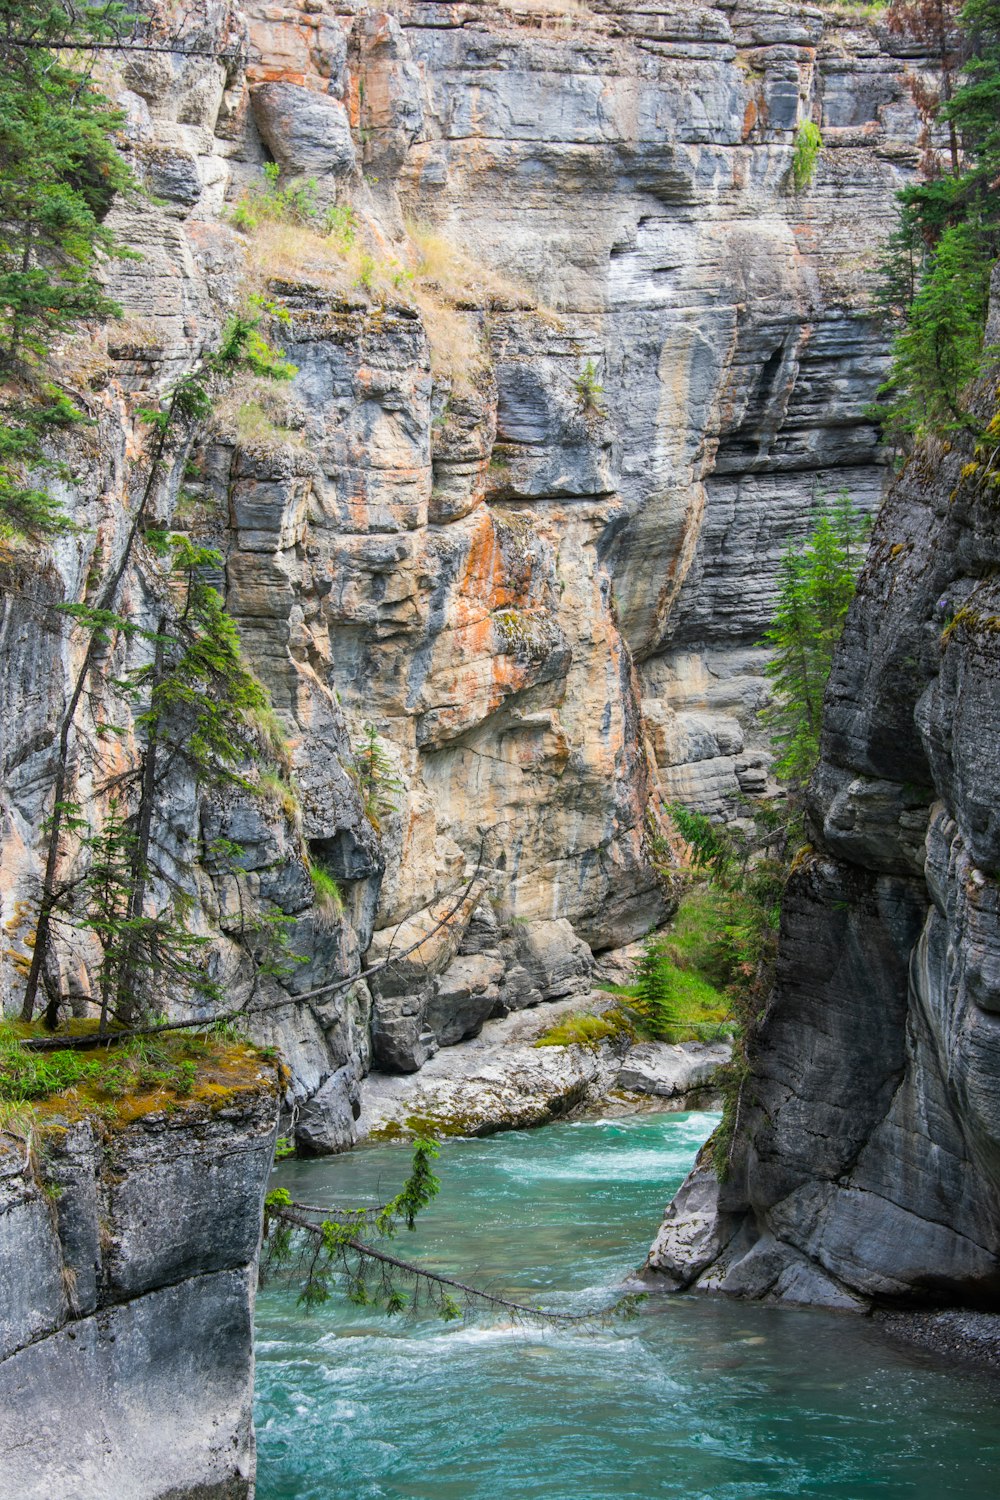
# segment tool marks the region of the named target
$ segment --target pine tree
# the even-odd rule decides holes
[[[375,830],[379,831],[382,818],[395,809],[402,783],[395,775],[391,761],[379,742],[377,727],[366,721],[360,746],[353,756],[350,774],[362,798],[365,813]]]
[[[678,1040],[684,1029],[683,1006],[677,992],[674,966],[668,950],[668,935],[655,932],[646,937],[641,958],[637,962],[628,991],[627,1008],[640,1017],[645,1029],[655,1039],[670,1042]]]
[[[73,528],[41,480],[66,471],[48,456],[51,438],[83,418],[72,401],[46,379],[45,366],[53,341],[89,320],[121,312],[103,289],[99,269],[110,258],[130,255],[104,221],[116,194],[134,190],[134,179],[114,143],[123,118],[93,84],[78,56],[61,49],[91,46],[112,36],[128,17],[121,5],[79,6],[52,0],[0,0],[0,544],[42,539]]]
[[[164,592],[172,596],[155,632],[131,631],[151,647],[152,659],[109,686],[133,708],[133,722],[144,743],[136,765],[114,777],[108,813],[96,833],[88,829],[82,841],[88,868],[85,878],[52,903],[56,921],[67,920],[98,935],[103,953],[98,972],[103,1024],[109,1015],[119,1024],[134,1026],[159,1000],[162,986],[212,999],[220,998],[201,965],[206,939],[187,931],[187,894],[167,880],[160,856],[162,795],[166,781],[179,767],[197,787],[234,785],[253,792],[252,765],[265,751],[267,737],[259,723],[270,707],[267,692],[243,663],[238,633],[211,578],[223,562],[220,554],[183,536],[152,532],[145,539],[170,556]],[[126,628],[127,623],[76,607],[73,612],[93,631]],[[45,1019],[50,1030],[57,1024],[60,996],[50,996]],[[153,886],[162,891],[155,911],[147,909]],[[78,809],[72,809],[74,828],[80,831]]]
[[[52,921],[62,900],[58,874],[64,817],[71,804],[68,793],[71,777],[70,746],[78,710],[91,677],[115,636],[136,634],[137,624],[117,613],[118,594],[141,537],[148,534],[147,510],[162,478],[165,465],[185,449],[212,408],[211,386],[245,370],[264,378],[290,379],[295,370],[264,337],[260,324],[273,310],[258,300],[246,313],[232,317],[224,330],[219,349],[199,369],[182,376],[162,403],[140,414],[149,424],[154,438],[146,479],[119,556],[98,587],[95,605],[71,604],[62,608],[88,632],[86,648],[68,697],[58,729],[58,757],[38,918],[21,1013],[23,1021],[31,1021],[49,950]],[[236,633],[213,590],[195,589],[189,595],[189,618],[213,616],[216,656],[201,654],[200,668],[219,670],[226,655],[239,654]],[[210,748],[221,752],[222,730],[215,716],[222,708],[212,703],[209,695],[202,697],[204,713],[186,750],[195,756]],[[46,1009],[46,1023],[54,1027],[60,997],[51,994]],[[208,565],[205,558],[191,560],[190,571]],[[238,691],[243,696],[250,690],[242,683]],[[251,705],[239,702],[240,711]],[[220,765],[228,758],[220,752]]]
[[[27,357],[44,357],[54,337],[74,328],[84,319],[106,316],[119,309],[105,294],[98,273],[102,258],[126,254],[104,220],[116,193],[134,186],[130,171],[114,145],[123,118],[93,84],[86,69],[44,43],[81,48],[112,34],[114,23],[125,15],[121,5],[73,7],[48,0],[0,0],[0,361],[10,371]]]
[[[890,429],[905,437],[978,426],[967,395],[990,353],[983,346],[992,266],[1000,250],[1000,9],[994,0],[967,0],[958,15],[959,33],[954,30],[954,8],[941,0],[891,6],[890,17],[898,11],[901,28],[932,44],[942,59],[942,96],[926,105],[930,122],[945,122],[949,131],[951,172],[941,173],[932,161],[929,180],[909,186],[898,195],[900,222],[887,247],[877,302],[886,318],[898,327],[890,375],[880,392],[889,398],[884,417]]]
[[[765,637],[774,652],[766,671],[774,686],[774,701],[766,712],[778,753],[774,764],[777,775],[798,788],[807,782],[818,760],[823,701],[836,643],[842,631],[862,559],[867,523],[857,514],[846,491],[841,493],[833,507],[819,516],[806,543],[789,546],[782,560],[777,607],[773,623]]]

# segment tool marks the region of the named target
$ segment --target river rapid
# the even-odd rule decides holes
[[[257,1411],[259,1462],[257,1500],[624,1500],[819,1500],[934,1500],[953,1495],[985,1500],[1000,1494],[1000,1427],[995,1380],[892,1345],[874,1325],[852,1316],[752,1306],[693,1296],[650,1296],[635,1319],[609,1327],[525,1328],[488,1313],[450,1325],[426,1314],[391,1320],[336,1299],[310,1315],[296,1306],[293,1293],[272,1284],[258,1298]],[[438,1168],[443,1190],[412,1233],[401,1232],[399,1252],[433,1267],[556,1309],[598,1306],[643,1258],[663,1209],[718,1117],[677,1113],[562,1124],[443,1145]],[[284,1164],[273,1179],[304,1200],[348,1204],[395,1192],[408,1167],[407,1149],[385,1145],[326,1159]]]

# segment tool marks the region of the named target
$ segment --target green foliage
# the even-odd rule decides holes
[[[862,560],[867,524],[856,512],[847,492],[843,490],[833,506],[818,515],[812,532],[803,544],[792,544],[783,556],[779,580],[779,597],[773,623],[765,637],[774,655],[765,670],[774,684],[774,701],[765,712],[778,753],[774,766],[778,775],[799,789],[807,782],[818,760],[823,698],[835,647],[844,626]]]
[[[85,1054],[74,1052],[37,1053],[25,1051],[20,1044],[20,1039],[11,1025],[0,1025],[0,1099],[9,1103],[33,1102],[72,1086],[83,1077],[86,1064]]]
[[[414,1230],[416,1217],[420,1211],[430,1203],[440,1190],[440,1181],[431,1169],[431,1162],[439,1156],[439,1149],[434,1141],[419,1138],[414,1144],[410,1172],[400,1192],[384,1206],[375,1219],[376,1228],[379,1234],[392,1237],[399,1222],[403,1222],[408,1230]]]
[[[231,780],[246,787],[246,777],[233,770],[252,756],[257,746],[257,717],[271,705],[266,690],[245,665],[237,627],[226,611],[221,594],[206,575],[222,567],[222,555],[181,535],[171,538],[172,582],[176,598],[175,615],[162,632],[166,647],[160,659],[133,672],[131,679],[132,694],[147,701],[135,720],[138,726],[168,736],[171,749],[186,761],[198,782],[221,784]]]
[[[230,216],[231,222],[242,232],[250,234],[264,222],[281,222],[305,224],[320,218],[316,195],[316,181],[295,179],[283,184],[281,169],[277,162],[264,163],[262,171],[263,181],[238,198]]]
[[[335,877],[320,865],[310,863],[310,876],[312,884],[315,904],[328,921],[338,921],[344,914],[344,902],[341,890]]]
[[[55,498],[35,482],[47,475],[66,478],[66,466],[46,456],[46,446],[50,440],[73,426],[84,422],[84,416],[57,387],[42,383],[22,396],[0,397],[0,546],[15,541],[40,541],[76,530]]]
[[[669,1042],[680,1041],[682,1017],[675,979],[676,970],[666,951],[666,938],[660,934],[651,934],[645,939],[643,955],[636,966],[633,979],[628,989],[633,1010],[641,1018],[645,1029],[652,1038]]]
[[[594,1048],[603,1041],[634,1040],[637,1035],[635,1024],[619,1005],[597,1014],[577,1013],[568,1016],[545,1031],[534,1043],[536,1048],[579,1045]]]
[[[811,120],[802,120],[797,129],[794,142],[792,162],[792,179],[796,192],[802,192],[812,184],[817,159],[823,143],[819,127]]]
[[[883,417],[890,429],[918,436],[978,425],[966,405],[966,391],[981,371],[991,270],[995,248],[995,232],[976,218],[943,227],[932,248],[923,247],[917,258],[912,237],[904,249],[902,229],[892,261],[885,268],[885,280],[897,294],[901,279],[911,275],[914,288],[906,303],[905,322],[894,340],[891,376],[880,390],[890,398]]]
[[[18,380],[25,389],[0,401],[0,543],[44,540],[73,529],[55,499],[37,482],[49,475],[66,476],[61,465],[47,457],[47,439],[84,419],[65,395],[37,376],[55,340],[89,320],[120,314],[120,307],[105,295],[100,268],[110,258],[131,256],[104,221],[116,193],[134,191],[136,185],[114,142],[123,117],[98,90],[71,49],[109,40],[129,14],[118,4],[82,7],[51,0],[0,0],[0,378]]]
[[[200,1067],[210,1066],[219,1054],[218,1046],[195,1034],[179,1033],[166,1038],[140,1037],[92,1049],[30,1051],[21,1044],[30,1029],[0,1022],[0,1106],[34,1105],[73,1089],[87,1102],[98,1106],[165,1090],[180,1097],[188,1097],[195,1087]]]
[[[667,808],[678,831],[690,847],[694,869],[706,877],[721,920],[712,949],[712,963],[721,965],[727,974],[726,997],[735,1025],[735,1047],[724,1089],[723,1119],[713,1139],[715,1167],[721,1178],[728,1173],[731,1145],[738,1123],[744,1087],[749,1071],[748,1047],[765,1012],[773,980],[778,941],[782,897],[789,870],[788,850],[798,833],[798,817],[783,802],[757,803],[753,808],[754,819],[748,826],[719,827],[703,815],[673,804]]]
[[[418,1139],[414,1144],[409,1174],[399,1192],[382,1206],[342,1209],[312,1224],[304,1215],[291,1218],[288,1211],[297,1209],[287,1189],[277,1188],[265,1198],[264,1273],[298,1264],[301,1271],[297,1300],[309,1310],[329,1300],[331,1279],[339,1274],[347,1297],[357,1306],[382,1306],[389,1315],[400,1312],[408,1304],[395,1279],[378,1272],[383,1264],[368,1253],[379,1241],[391,1240],[401,1225],[413,1231],[417,1217],[439,1192],[441,1183],[431,1167],[440,1150],[432,1140]],[[313,1237],[300,1240],[297,1258],[292,1236],[296,1226],[306,1230]],[[403,1275],[408,1272],[404,1263],[396,1263]],[[439,1301],[441,1316],[450,1316]]]
[[[185,536],[151,532],[152,553],[167,556],[167,603],[157,633],[141,631],[111,612],[75,605],[69,612],[97,640],[107,641],[119,631],[148,643],[153,656],[114,683],[119,695],[133,705],[133,722],[145,742],[137,767],[130,773],[116,774],[106,816],[92,831],[73,804],[65,802],[58,811],[61,825],[77,832],[85,860],[83,873],[56,902],[58,919],[97,936],[101,954],[95,975],[99,985],[103,1027],[112,1016],[123,1024],[135,1024],[158,998],[186,992],[201,1001],[220,1001],[222,991],[206,969],[207,936],[189,931],[190,897],[162,876],[161,840],[170,843],[170,831],[162,825],[159,798],[163,766],[183,766],[195,785],[264,790],[247,776],[248,764],[261,747],[260,720],[270,707],[266,691],[243,662],[238,634],[211,579],[223,562],[220,555]],[[295,958],[288,952],[287,917],[246,902],[241,931],[261,973],[284,975]],[[210,852],[215,862],[239,875],[240,850],[219,840]],[[156,882],[167,893],[150,900]]]
[[[598,371],[593,359],[589,357],[584,367],[573,383],[577,404],[582,414],[593,417],[604,415],[605,408],[601,399],[604,393],[604,387],[598,382]]]
[[[396,808],[403,785],[395,774],[391,761],[379,742],[378,731],[372,723],[365,722],[361,744],[354,753],[348,772],[362,798],[365,814],[376,831],[380,831],[382,820]]]
[[[288,310],[268,298],[255,294],[249,297],[246,310],[231,315],[224,328],[219,348],[209,362],[209,369],[223,377],[245,372],[260,378],[282,382],[293,379],[297,368],[285,358],[268,339],[262,330],[266,320],[271,320],[282,326],[288,323]]]
[[[262,1279],[278,1275],[296,1287],[300,1304],[311,1310],[326,1303],[336,1288],[357,1308],[377,1308],[390,1316],[427,1304],[446,1322],[461,1318],[469,1306],[479,1304],[515,1317],[525,1315],[558,1322],[586,1322],[593,1315],[561,1312],[547,1313],[401,1258],[392,1241],[400,1225],[413,1230],[417,1218],[439,1192],[440,1183],[432,1168],[439,1147],[429,1139],[416,1139],[409,1174],[400,1192],[385,1204],[333,1209],[296,1202],[287,1188],[277,1188],[266,1196],[261,1271]],[[635,1299],[627,1298],[598,1317],[620,1314],[628,1318],[634,1311]]]
[[[728,1034],[729,1007],[725,995],[696,970],[680,968],[672,948],[670,931],[649,934],[645,941],[643,954],[636,966],[631,982],[625,986],[608,986],[620,997],[623,1008],[639,1034],[650,1039],[674,1043],[689,1040],[711,1040]]]
[[[720,934],[725,918],[725,904],[720,894],[706,881],[698,881],[687,885],[683,892],[667,933],[667,952],[672,962],[681,970],[692,971],[699,975],[719,992],[733,979]]]
[[[45,355],[53,339],[86,319],[104,317],[121,311],[104,293],[99,273],[102,258],[125,254],[104,218],[116,193],[136,186],[113,141],[124,116],[110,105],[65,45],[82,47],[107,38],[124,13],[120,6],[71,6],[50,0],[0,0],[0,363],[9,369]],[[12,37],[31,37],[33,45],[26,47],[10,43]]]
[[[888,398],[882,415],[889,429],[902,438],[918,439],[929,433],[979,427],[970,401],[975,384],[996,352],[983,347],[990,274],[1000,248],[1000,14],[994,0],[968,0],[958,15],[966,52],[959,83],[949,99],[951,67],[961,53],[943,58],[948,85],[929,110],[929,124],[946,123],[951,136],[951,170],[943,173],[932,155],[929,180],[910,185],[898,195],[899,223],[885,250],[878,304],[896,331],[890,375],[879,393]],[[934,30],[934,16],[921,14],[929,7],[912,7],[911,27]],[[951,28],[951,15],[939,29],[943,37]],[[951,7],[937,6],[943,17]]]
[[[346,253],[353,245],[356,239],[358,226],[355,211],[349,204],[338,204],[328,208],[322,216],[322,223],[325,233],[336,241],[342,253]]]

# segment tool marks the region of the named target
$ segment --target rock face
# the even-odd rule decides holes
[[[588,988],[590,953],[629,941],[665,915],[665,898],[648,855],[663,797],[724,814],[767,782],[767,757],[754,714],[763,696],[760,641],[785,540],[805,530],[814,501],[846,484],[861,504],[874,503],[882,477],[874,429],[861,414],[884,369],[882,339],[865,313],[865,268],[916,157],[917,124],[904,75],[915,68],[878,29],[835,11],[754,0],[709,5],[593,3],[564,26],[509,5],[309,3],[210,2],[197,19],[198,57],[134,53],[109,73],[137,166],[157,198],[115,208],[118,231],[145,256],[108,273],[128,317],[89,343],[82,381],[100,442],[80,446],[65,503],[84,528],[11,582],[3,597],[2,774],[3,1001],[16,1005],[30,938],[59,714],[82,647],[48,606],[84,595],[88,579],[120,551],[142,475],[140,410],[194,364],[247,292],[265,290],[287,309],[282,337],[297,368],[276,437],[236,393],[178,455],[156,501],[156,518],[219,546],[226,602],[289,737],[298,795],[272,802],[196,789],[178,771],[168,787],[167,874],[189,897],[226,989],[239,999],[255,985],[242,916],[248,907],[289,918],[302,966],[261,986],[271,1009],[256,1025],[288,1057],[302,1135],[314,1149],[339,1149],[354,1140],[358,1084],[372,1063],[406,1072],[495,1016]],[[373,261],[345,285],[295,233],[261,262],[227,208],[269,160],[314,180],[319,207],[352,205]],[[415,223],[479,268],[448,312],[407,292]],[[129,705],[104,703],[100,684],[80,713],[75,791],[82,805],[102,804],[100,769],[80,749],[102,718],[128,725]],[[59,941],[48,979],[83,1008],[94,990],[92,940]],[[371,723],[400,790],[373,809],[353,761]],[[820,122],[825,143],[811,188],[795,194],[788,180],[796,128],[807,116]],[[127,572],[124,603],[155,629],[142,556]],[[339,881],[343,914],[316,905],[306,859]],[[211,855],[221,840],[241,846],[237,872]],[[442,367],[447,340],[473,354]]]
[[[995,577],[1000,559],[994,492],[968,454],[940,447],[915,456],[888,496],[834,666],[825,706],[823,760],[810,794],[816,846],[792,881],[784,914],[776,991],[752,1060],[733,1172],[721,1189],[696,1179],[676,1199],[650,1260],[673,1283],[781,1299],[862,1303],[902,1300],[996,1304],[1000,1285],[1000,847],[997,814],[1000,785],[1000,600]]]
[[[195,1100],[170,1114],[149,1115],[130,1124],[89,1121],[50,1126],[44,1133],[43,1187],[21,1141],[3,1137],[0,1159],[0,1449],[4,1456],[0,1494],[32,1500],[163,1500],[190,1496],[205,1500],[240,1500],[253,1494],[253,1314],[263,1195],[274,1152],[278,1097],[272,1074],[252,1070],[217,1109]]]

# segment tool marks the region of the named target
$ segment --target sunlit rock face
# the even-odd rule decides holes
[[[198,59],[135,55],[110,80],[128,110],[128,134],[156,200],[116,209],[121,230],[145,257],[111,272],[129,318],[109,335],[108,375],[96,399],[106,440],[70,501],[108,547],[120,542],[141,398],[192,366],[247,287],[247,241],[231,227],[228,206],[270,160],[315,182],[319,204],[352,202],[390,260],[406,264],[406,224],[428,225],[483,266],[483,289],[456,313],[489,356],[465,381],[431,371],[434,312],[354,286],[337,292],[292,258],[253,273],[289,310],[283,337],[298,373],[285,397],[297,442],[270,452],[221,418],[176,469],[159,508],[169,522],[183,483],[200,532],[223,549],[226,601],[290,736],[302,811],[293,814],[175,788],[176,878],[189,885],[235,992],[251,984],[232,921],[233,881],[180,859],[208,830],[243,843],[254,894],[291,917],[307,966],[268,986],[272,997],[315,990],[402,951],[448,917],[411,959],[365,983],[269,1014],[268,1028],[289,1055],[298,1103],[314,1098],[308,1129],[316,1150],[350,1143],[358,1080],[372,1064],[408,1070],[496,1015],[587,985],[588,953],[632,940],[666,912],[648,850],[664,796],[725,816],[768,783],[761,648],[782,547],[807,528],[813,505],[846,485],[860,505],[873,505],[882,481],[875,431],[862,414],[884,371],[884,339],[866,315],[867,277],[897,189],[915,168],[916,123],[901,60],[878,29],[819,9],[777,4],[585,6],[561,21],[505,5],[402,3],[389,10],[311,3],[204,7]],[[77,649],[50,638],[39,655],[37,613],[21,621],[10,721],[34,726],[9,757],[4,892],[16,903],[37,864],[53,720],[64,697],[50,662]],[[401,788],[371,822],[350,769],[369,722]],[[795,193],[789,177],[797,122],[817,118],[825,140],[811,187]],[[94,540],[67,543],[47,576],[54,596],[78,593]],[[346,910],[334,919],[315,908],[302,855],[306,850],[341,882]],[[61,980],[86,1000],[92,956],[63,946]],[[490,877],[464,890],[482,857]]]
[[[849,1304],[895,1299],[996,1304],[1000,1285],[1000,844],[997,824],[1000,727],[1000,651],[996,507],[992,489],[963,467],[970,455],[939,444],[917,454],[889,493],[837,656],[825,704],[823,759],[810,795],[816,847],[788,886],[775,994],[754,1050],[733,1173],[706,1211],[704,1174],[673,1205],[650,1262],[674,1281],[748,1295]],[[686,1203],[696,1206],[702,1230],[697,1234]]]

